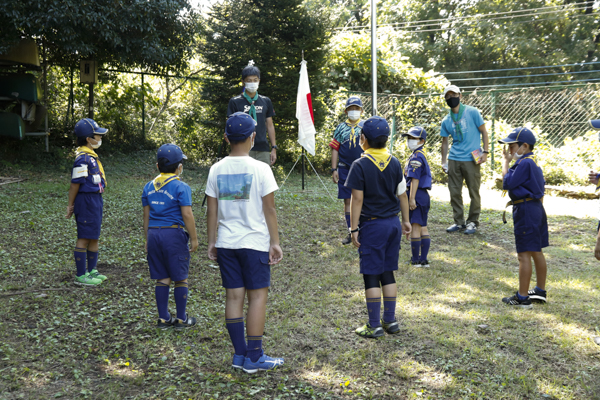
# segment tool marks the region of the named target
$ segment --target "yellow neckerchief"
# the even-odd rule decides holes
[[[173,173],[162,173],[156,177],[153,181],[153,184],[156,191],[160,190],[160,189],[173,180],[180,180],[179,176]]]
[[[522,157],[514,163],[516,164],[514,165],[518,165],[522,160],[527,159],[531,159],[537,167],[537,162],[534,154],[533,153],[532,151],[525,156]],[[508,191],[507,190],[503,190],[502,193],[502,197],[505,197]]]
[[[380,171],[384,171],[391,161],[392,157],[387,148],[383,148],[379,149],[369,148],[360,156],[363,157],[367,157],[377,166]]]
[[[355,134],[355,126],[356,128],[361,120],[360,118],[354,123],[353,123],[348,119],[344,122],[351,127],[351,132],[352,136],[351,141],[351,145],[350,147],[354,146],[358,146],[358,144],[356,142],[357,137]]]
[[[87,154],[95,158],[95,159],[98,164],[101,176],[104,180],[105,186],[107,185],[107,181],[106,177],[101,161],[100,162],[98,155],[94,152],[95,151],[87,146],[81,146],[76,149],[76,157],[78,157],[83,154]]]

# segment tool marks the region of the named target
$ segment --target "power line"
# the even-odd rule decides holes
[[[590,79],[586,79],[566,81],[559,81],[539,82],[531,83],[509,84],[490,85],[472,86],[464,86],[460,89],[471,89],[482,88],[503,87],[526,86],[538,85],[551,84],[561,84],[561,86],[567,86],[575,82],[581,82],[600,81],[600,78],[594,78]]]
[[[501,69],[485,70],[463,71],[443,72],[435,73],[435,75],[444,75],[457,74],[476,73],[497,72],[502,71],[525,70],[535,69],[550,68],[554,68],[572,66],[578,66],[596,64],[600,64],[600,62],[582,62],[580,63],[569,64],[557,65],[541,66],[531,67],[525,67],[511,68]]]
[[[555,18],[551,18],[539,19],[527,21],[517,21],[511,22],[512,24],[533,23],[542,22],[540,21],[560,20],[569,18],[571,19],[576,18],[587,17],[592,16],[597,18],[599,14],[595,13],[590,14],[578,14],[570,16],[566,16]],[[383,27],[391,30],[400,32],[415,33],[421,33],[443,31],[447,31],[449,28],[440,28],[419,30],[415,29],[411,30],[412,29],[397,28],[391,27]],[[355,33],[366,32],[370,31],[370,29],[351,29],[344,32],[351,32]],[[479,20],[478,26],[481,22]],[[536,13],[531,15],[537,15]],[[457,29],[455,26],[453,29]]]
[[[513,76],[491,77],[471,78],[467,78],[453,79],[450,81],[464,81],[485,80],[508,79],[524,78],[533,77],[547,76],[566,75],[600,72],[600,70],[593,70],[591,71],[585,71],[565,72],[555,73],[541,74],[525,75]]]
[[[420,25],[424,22],[423,26],[436,25],[441,25],[442,23],[466,19],[484,19],[483,17],[500,15],[505,19],[508,14],[532,12],[542,10],[546,10],[552,8],[564,8],[583,5],[588,3],[585,1],[566,5],[549,6],[543,7],[511,11],[493,13],[483,14],[479,14],[468,16],[449,18],[425,20],[412,21],[378,25],[382,27],[398,25],[407,25],[416,24]],[[570,8],[562,10],[554,10],[545,13],[551,13],[565,11],[573,11],[573,8]],[[370,25],[364,25],[352,27],[353,29],[362,28],[368,28]],[[585,9],[588,7],[580,7],[576,10]],[[524,16],[525,15],[517,15],[513,18]],[[345,28],[334,28],[339,30]],[[433,22],[437,22],[436,24],[432,24]]]

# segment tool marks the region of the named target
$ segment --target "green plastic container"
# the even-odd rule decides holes
[[[0,112],[0,135],[10,137],[21,140],[25,137],[25,123],[18,114],[6,112]]]
[[[41,87],[37,78],[31,74],[11,74],[7,75],[0,75],[0,97],[5,97],[21,99],[30,103],[36,103],[41,99],[42,95]]]

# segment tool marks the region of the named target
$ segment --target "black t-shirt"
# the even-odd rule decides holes
[[[267,97],[259,94],[258,98],[254,103],[256,111],[257,122],[256,131],[255,143],[252,150],[257,151],[271,151],[271,148],[267,138],[266,123],[266,118],[273,117],[275,114],[271,100]],[[241,95],[232,98],[229,102],[227,112],[228,117],[237,112],[243,112],[249,114],[250,110],[250,103]]]
[[[399,161],[394,156],[384,171],[380,171],[379,169],[369,158],[361,157],[353,162],[344,186],[354,189],[363,191],[363,204],[361,212],[361,217],[370,218],[387,218],[396,215],[400,212],[400,203],[396,195],[397,186],[403,181],[403,170]]]

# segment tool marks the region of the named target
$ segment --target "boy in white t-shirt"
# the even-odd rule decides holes
[[[251,374],[261,370],[271,370],[284,363],[284,359],[266,356],[262,350],[262,337],[265,323],[267,297],[270,284],[270,266],[279,263],[283,256],[279,243],[278,228],[274,199],[274,193],[278,187],[269,165],[252,158],[248,155],[254,143],[256,122],[247,114],[237,111],[227,120],[225,134],[231,149],[229,156],[212,166],[209,173],[206,191],[208,202],[207,224],[208,236],[208,257],[219,263],[223,286],[226,290],[226,306],[225,310],[226,324],[235,351],[232,366]],[[244,337],[243,306],[246,294],[248,298],[247,324],[246,329],[248,343]],[[215,235],[219,232],[218,241]]]

